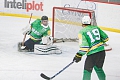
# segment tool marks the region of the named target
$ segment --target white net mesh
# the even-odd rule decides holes
[[[94,11],[82,9],[69,8],[65,8],[55,7],[53,9],[53,34],[52,34],[54,38],[54,40],[58,40],[69,41],[71,40],[74,41],[78,39],[78,35],[79,31],[83,28],[81,27],[82,25],[81,21],[82,17],[86,15],[91,17],[92,21],[91,25],[92,24],[93,25],[97,25],[96,23]]]

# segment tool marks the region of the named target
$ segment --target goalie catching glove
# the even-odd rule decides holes
[[[81,61],[82,57],[82,55],[78,53],[76,53],[75,57],[73,59],[74,62],[79,63],[77,62]]]
[[[46,36],[42,37],[42,44],[47,45],[52,45],[53,43],[53,37],[49,36]]]

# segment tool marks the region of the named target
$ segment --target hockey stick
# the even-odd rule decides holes
[[[26,38],[27,32],[24,36],[22,43],[22,46],[24,46],[24,43]],[[32,16],[33,13],[32,12],[29,20],[29,24],[30,23]]]
[[[110,47],[109,44],[105,43],[104,43],[105,52],[106,51],[111,51],[112,49],[111,45]]]
[[[62,72],[67,68],[75,62],[73,61],[70,63],[65,67],[57,73],[51,77],[49,77],[42,73],[40,75],[41,77],[47,80],[51,80]]]

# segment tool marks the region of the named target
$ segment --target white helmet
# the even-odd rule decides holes
[[[82,24],[90,24],[91,22],[91,20],[89,16],[84,16],[82,19]]]

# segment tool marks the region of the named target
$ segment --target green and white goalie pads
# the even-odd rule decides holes
[[[43,55],[52,54],[61,54],[63,52],[57,47],[59,46],[53,45],[53,37],[49,36],[45,36],[43,37],[42,38],[42,42],[40,42],[44,45],[36,44],[34,46],[34,50],[35,54],[45,54]]]
[[[37,54],[43,55],[54,54],[61,54],[63,52],[55,45],[43,45],[35,44],[34,47],[34,53]]]

